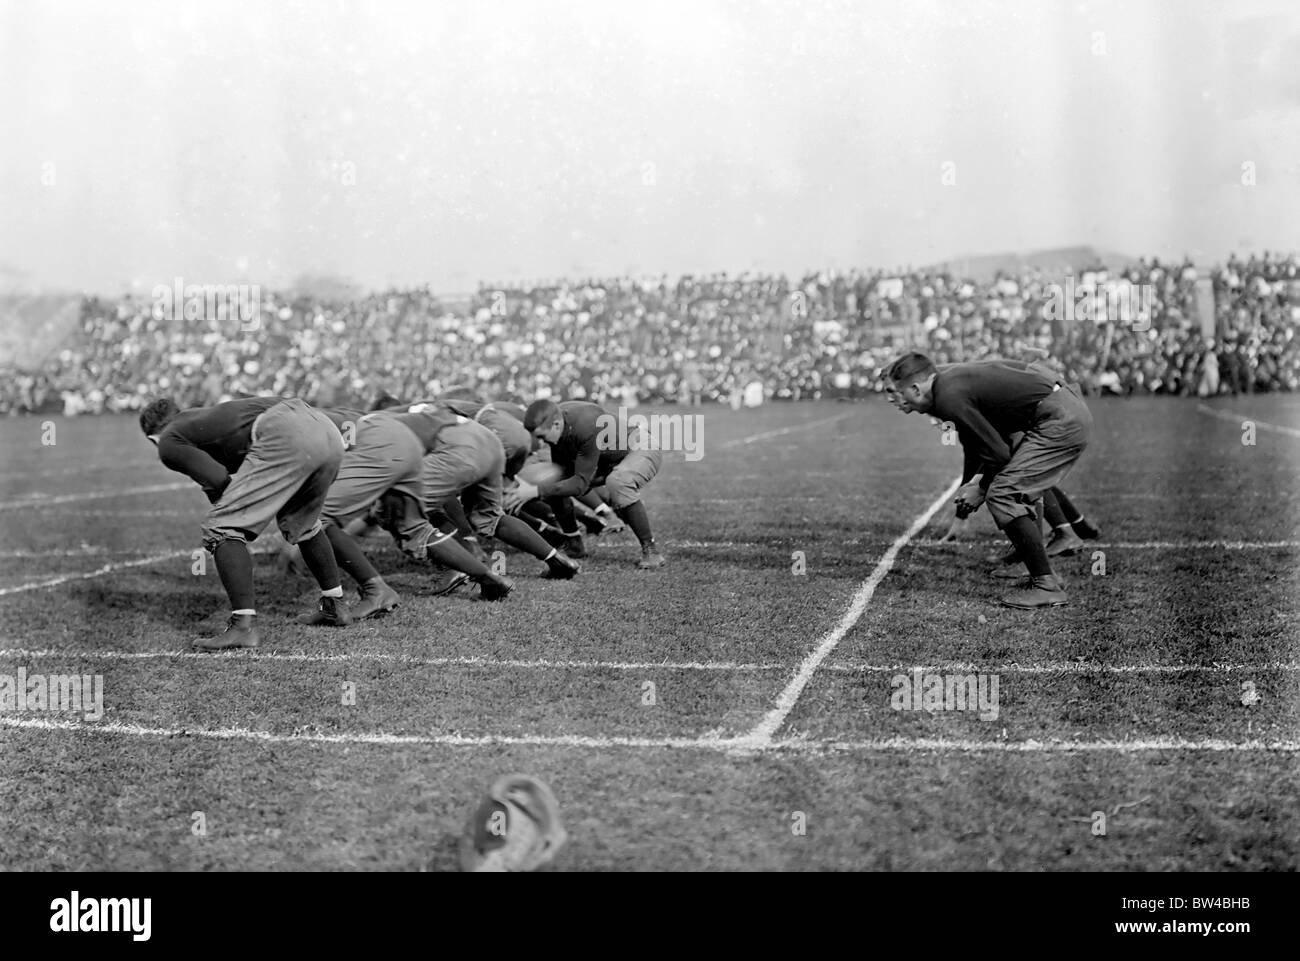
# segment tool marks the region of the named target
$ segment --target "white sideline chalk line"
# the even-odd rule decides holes
[[[0,502],[0,510],[40,507],[83,501],[184,489],[194,486],[192,482],[177,482],[179,483],[160,484],[131,488],[123,488],[118,490],[96,491],[60,495],[49,497],[40,497],[4,502]]]
[[[741,740],[752,746],[764,747],[771,743],[773,736],[785,721],[816,669],[854,625],[865,611],[879,583],[887,576],[900,552],[930,521],[935,514],[948,503],[961,484],[960,476],[920,514],[903,534],[896,538],[869,576],[857,590],[848,608],[834,629],[823,636],[807,656],[786,687],[778,696],[775,707]]]
[[[152,555],[135,560],[109,564],[92,571],[64,575],[57,577],[6,588],[0,589],[0,597],[56,586],[73,581],[90,579],[106,575],[124,569],[146,565],[191,554],[192,550],[174,550],[169,552]]]
[[[755,442],[796,432],[809,430],[845,419],[856,412],[848,411],[834,416],[811,422],[767,431],[741,438],[728,441],[718,445],[718,449],[725,449],[737,446],[747,445]]]
[[[1232,741],[1220,739],[1190,740],[1164,737],[1123,741],[985,741],[961,739],[889,738],[857,741],[794,739],[757,744],[747,737],[648,738],[569,735],[485,735],[435,734],[431,735],[278,733],[235,728],[156,728],[118,722],[77,722],[0,715],[0,726],[12,729],[170,739],[184,738],[271,743],[402,745],[467,747],[490,746],[538,746],[594,748],[666,748],[728,751],[865,752],[932,751],[1023,753],[1117,752],[1122,754],[1155,751],[1300,752],[1300,741]]]
[[[524,659],[499,659],[457,656],[428,657],[361,651],[333,654],[252,650],[218,654],[187,651],[121,651],[0,647],[0,659],[39,660],[62,658],[74,661],[179,660],[315,663],[384,662],[417,666],[452,666],[552,670],[656,670],[745,673],[795,669],[798,665],[784,662],[679,661],[627,661]],[[911,671],[1004,674],[1135,674],[1190,673],[1223,674],[1250,672],[1300,671],[1300,662],[1197,664],[1115,664],[1062,661],[1037,663],[983,664],[960,662],[922,664],[876,664],[856,662],[824,664],[824,670],[836,673],[907,673]]]
[[[1227,421],[1235,423],[1240,430],[1243,421],[1251,421],[1258,429],[1300,438],[1300,429],[1274,424],[1243,414],[1224,409],[1212,407],[1203,403],[1198,403],[1197,411]]]

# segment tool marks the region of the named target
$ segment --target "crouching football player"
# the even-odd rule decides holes
[[[1068,600],[1062,583],[1051,567],[1033,506],[1046,490],[1060,485],[1088,444],[1092,430],[1092,416],[1078,394],[1047,371],[1032,366],[996,361],[955,364],[940,371],[924,354],[911,353],[895,361],[886,369],[886,380],[901,412],[923,412],[954,424],[964,449],[979,458],[978,472],[960,488],[955,501],[963,513],[975,511],[986,502],[997,526],[1008,536],[1031,576],[1025,587],[1002,598],[1004,605],[1027,609],[1064,604]],[[1012,434],[1024,434],[1013,450]]]
[[[422,470],[423,510],[430,520],[413,530],[397,530],[391,493],[385,496],[381,512],[386,527],[406,552],[429,550],[431,556],[483,583],[482,597],[491,600],[503,599],[513,587],[511,582],[490,572],[481,562],[474,558],[474,569],[436,557],[433,552],[449,540],[459,550],[464,550],[452,540],[453,526],[448,520],[445,530],[436,530],[431,521],[446,519],[449,510],[463,512],[472,531],[486,538],[494,537],[547,563],[547,577],[568,579],[580,572],[579,565],[549,544],[527,524],[503,513],[503,474],[506,458],[505,449],[495,433],[479,422],[465,418],[441,404],[414,406],[409,412],[394,415],[424,437],[429,453],[424,457]],[[410,517],[409,508],[401,516]]]
[[[527,408],[524,425],[535,439],[549,443],[552,461],[566,472],[559,480],[538,486],[521,481],[513,493],[511,503],[524,503],[537,496],[547,501],[556,515],[566,541],[566,552],[581,557],[585,551],[570,499],[582,497],[603,483],[603,496],[618,517],[636,534],[643,553],[637,567],[654,570],[664,565],[665,559],[654,541],[647,512],[641,499],[643,489],[655,478],[662,463],[662,452],[650,449],[638,433],[608,429],[614,418],[597,405],[590,402],[538,400]],[[626,437],[626,447],[618,447],[619,438]]]
[[[170,469],[188,475],[200,485],[212,505],[202,524],[203,547],[212,553],[232,609],[226,630],[219,636],[194,640],[195,649],[211,651],[258,646],[252,562],[247,545],[274,519],[285,540],[300,547],[305,562],[321,589],[319,625],[344,626],[351,622],[332,548],[320,520],[320,512],[343,457],[343,443],[337,428],[325,415],[297,399],[256,397],[182,411],[172,399],[156,399],[142,411],[139,422],[145,435],[156,445],[161,462]]]

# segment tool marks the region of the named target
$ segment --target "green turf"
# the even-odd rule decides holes
[[[960,457],[922,417],[905,418],[884,405],[786,405],[741,413],[705,408],[705,457],[694,464],[672,454],[646,500],[670,567],[647,575],[627,534],[597,548],[577,581],[546,582],[531,559],[507,555],[519,589],[505,604],[420,596],[428,574],[377,539],[370,550],[405,601],[391,617],[342,631],[299,628],[291,617],[312,604],[311,583],[257,565],[264,648],[255,656],[116,658],[107,654],[184,652],[188,639],[218,624],[225,602],[215,575],[190,572],[204,500],[197,488],[137,491],[184,481],[161,467],[129,418],[57,420],[57,444],[42,447],[38,420],[0,422],[0,590],[176,550],[172,559],[0,597],[0,672],[102,673],[106,712],[100,726],[61,715],[19,715],[75,724],[75,730],[0,727],[0,856],[31,869],[452,869],[461,820],[493,778],[516,769],[546,778],[559,796],[571,837],[553,869],[1295,869],[1300,862],[1295,751],[1121,750],[1089,742],[1293,743],[1300,739],[1299,437],[1264,430],[1245,448],[1237,424],[1198,413],[1195,402],[1148,398],[1093,402],[1098,437],[1066,486],[1103,529],[1103,540],[1061,563],[1073,603],[1033,614],[993,604],[1008,585],[990,579],[982,556],[996,544],[986,514],[973,541],[940,547],[929,540],[946,516],[902,552],[865,611],[814,675],[766,751],[721,750],[704,744],[751,733],[816,642],[830,631],[889,546],[953,479]],[[915,667],[998,675],[998,718],[967,711],[899,711],[890,706],[893,675]],[[1300,398],[1250,397],[1216,405],[1291,429],[1300,421]],[[362,743],[372,734],[425,738],[589,739],[569,744]],[[299,738],[268,742],[211,739],[236,729]],[[1281,546],[1197,547],[1207,541],[1283,542]],[[1108,814],[1106,836],[1091,834],[1094,811]],[[139,736],[103,724],[185,733]],[[190,833],[196,811],[207,817],[206,837]],[[344,684],[355,685],[356,704],[343,704]]]

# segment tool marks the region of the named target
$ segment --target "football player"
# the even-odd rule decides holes
[[[340,433],[325,415],[297,399],[254,397],[182,411],[170,397],[153,400],[140,414],[140,425],[165,467],[191,477],[201,487],[211,503],[202,525],[203,547],[212,553],[232,611],[222,635],[194,640],[193,647],[206,652],[258,646],[260,639],[255,623],[253,567],[246,541],[257,537],[274,518],[286,542],[299,546],[306,564],[321,589],[320,610],[311,623],[342,627],[351,623],[333,550],[319,516],[344,454]]]
[[[559,480],[538,486],[521,480],[510,501],[518,505],[538,496],[546,501],[558,518],[568,553],[578,556],[586,553],[570,499],[584,496],[601,484],[614,513],[637,535],[643,553],[637,566],[642,569],[658,569],[666,562],[653,537],[648,516],[641,499],[642,491],[657,474],[662,463],[662,452],[650,449],[638,432],[601,430],[612,418],[600,406],[590,402],[537,400],[526,409],[524,425],[535,440],[549,444],[552,461],[566,472]],[[626,435],[626,448],[601,440],[611,434]]]
[[[1064,586],[1051,567],[1033,506],[1045,490],[1058,486],[1086,448],[1092,433],[1092,416],[1076,390],[1042,367],[999,361],[955,364],[940,371],[926,355],[912,352],[893,362],[884,372],[899,411],[927,413],[955,425],[964,449],[978,459],[977,471],[959,490],[955,501],[960,512],[970,513],[986,502],[997,526],[1006,533],[1031,576],[1026,587],[1001,598],[1006,606],[1030,609],[1067,603]],[[1012,434],[1025,435],[1013,448]]]

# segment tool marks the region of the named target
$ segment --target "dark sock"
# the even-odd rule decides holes
[[[634,533],[643,547],[654,542],[647,513],[641,500],[622,508],[616,508],[615,513]]]
[[[520,517],[535,519],[550,526],[559,527],[558,521],[552,509],[543,501],[539,499],[534,499],[521,506],[519,513]]]
[[[1046,519],[1052,531],[1068,524],[1068,523],[1054,488],[1043,493],[1043,502]]]
[[[470,525],[462,503],[458,497],[449,497],[442,506],[443,511],[449,520],[455,525],[459,537],[463,539],[474,539],[474,532]]]
[[[326,526],[325,530],[338,566],[359,584],[380,576],[378,572],[371,563],[358,543],[342,529],[331,524]]]
[[[1077,534],[1082,538],[1092,540],[1099,538],[1101,532],[1082,516],[1077,520],[1070,523]]]
[[[1020,561],[1025,564],[1030,574],[1036,577],[1052,574],[1051,566],[1047,557],[1041,533],[1035,519],[1028,515],[1020,515],[1004,527],[1004,532],[1015,546]]]
[[[1073,524],[1082,519],[1083,515],[1072,502],[1065,492],[1059,489],[1053,489],[1060,506],[1063,518],[1065,523]]]
[[[552,510],[556,519],[557,525],[563,532],[576,531],[578,526],[575,517],[573,504],[570,498],[566,497],[548,498],[547,503]]]
[[[250,610],[255,608],[254,597],[252,560],[246,544],[243,540],[225,539],[218,544],[213,552],[214,558],[221,581],[230,601],[232,610]]]
[[[539,559],[545,559],[555,550],[539,534],[518,518],[507,515],[500,518],[495,534],[498,539]]]
[[[427,546],[426,552],[429,559],[457,571],[465,573],[476,578],[483,577],[489,573],[488,568],[476,559],[453,537],[446,537]]]
[[[341,579],[336,559],[327,532],[323,529],[311,538],[299,543],[303,559],[322,591],[335,589],[341,586]]]

